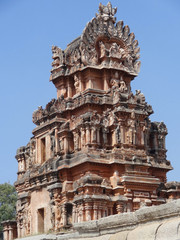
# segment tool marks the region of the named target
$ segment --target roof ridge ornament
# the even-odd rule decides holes
[[[128,25],[124,25],[122,20],[116,23],[116,19],[114,16],[117,11],[117,7],[113,8],[110,2],[105,6],[101,2],[99,5],[99,11],[93,19],[87,23],[86,27],[84,28],[83,32],[79,38],[71,42],[64,51],[57,47],[52,47],[53,55],[53,60],[50,80],[56,79],[59,76],[69,75],[74,74],[78,71],[82,70],[88,66],[94,69],[97,68],[109,68],[119,70],[125,72],[133,77],[137,76],[140,70],[141,61],[139,61],[140,55],[140,49],[138,43],[133,32],[132,34]]]
[[[112,5],[111,2],[108,2],[106,6],[101,3],[99,5],[99,14],[96,13],[96,17],[103,18],[104,20],[105,21],[112,20],[114,24],[116,22],[116,18],[113,16],[115,15],[117,11],[117,7],[113,8],[112,9]]]

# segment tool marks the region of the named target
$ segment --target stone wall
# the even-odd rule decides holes
[[[124,213],[111,216],[92,221],[79,223],[74,224],[74,231],[70,233],[63,233],[56,235],[42,235],[24,238],[27,240],[66,240],[64,239],[71,240],[75,239],[88,240],[137,240],[180,240],[180,200],[175,200],[165,204],[159,206],[145,207],[140,209],[135,212]]]

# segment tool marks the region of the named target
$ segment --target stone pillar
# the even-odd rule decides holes
[[[93,220],[97,220],[98,218],[98,205],[96,204],[94,204],[93,209],[94,213],[93,214]]]
[[[35,139],[36,142],[35,147],[35,163],[39,163],[40,160],[37,158],[39,158],[39,154],[38,149],[40,151],[39,147],[40,149],[40,143],[39,145],[40,140],[36,138]]]
[[[75,223],[76,221],[76,206],[77,205],[73,204],[72,217],[72,223]]]
[[[97,140],[96,135],[96,128],[93,126],[92,125],[91,132],[91,143],[96,143]]]
[[[75,223],[78,223],[78,207],[76,205],[75,214]]]
[[[21,237],[20,226],[17,222],[17,235],[19,239]]]
[[[8,230],[7,227],[3,229],[3,234],[4,240],[9,240]]]
[[[64,151],[66,155],[69,151],[69,145],[67,136],[65,136],[64,139]]]
[[[103,131],[103,144],[106,145],[108,141],[107,140],[107,129],[104,128]]]
[[[154,148],[157,149],[158,148],[157,139],[157,134],[154,134],[153,145],[154,143]]]
[[[23,220],[23,225],[21,229],[22,238],[23,237],[25,237],[25,232],[26,234],[25,229],[25,224]]]
[[[83,128],[81,128],[81,148],[83,148],[85,146],[86,142],[86,136],[85,129]]]
[[[22,222],[21,220],[19,227],[19,236],[17,237],[23,237],[22,226]]]
[[[60,149],[58,135],[58,130],[56,127],[55,132],[55,152],[56,154],[60,152]]]
[[[76,131],[73,133],[74,137],[74,148],[75,150],[79,150],[80,146],[80,138],[79,133],[80,132]]]
[[[164,137],[163,135],[163,148],[166,149],[166,148],[165,135]]]
[[[90,131],[90,129],[88,125],[86,128],[86,144],[90,144],[91,140]]]
[[[131,127],[129,130],[129,143],[132,144],[133,144],[133,131]]]
[[[98,209],[98,218],[99,220],[102,216],[102,206],[99,206]]]
[[[78,223],[83,221],[83,207],[84,206],[80,205],[78,207]]]
[[[113,215],[113,208],[111,206],[110,210],[110,214]]]
[[[71,97],[70,98],[74,95],[73,94],[72,90],[73,92],[72,87],[72,82],[71,84],[70,79],[68,79],[68,83],[67,87],[68,85],[67,92],[67,97]]]
[[[116,144],[116,139],[115,128],[112,132],[112,146],[114,147]]]
[[[145,145],[145,141],[143,140],[145,140],[143,128],[140,128],[141,134],[141,145]]]
[[[9,227],[9,240],[13,240],[13,228],[11,227]]]
[[[103,217],[107,216],[107,203],[104,201],[103,200],[102,207],[102,212],[101,216]]]
[[[89,78],[89,83],[88,81],[89,88],[93,88],[93,86],[91,78]]]
[[[124,138],[124,127],[122,126],[120,126],[121,138],[121,143],[125,143]]]
[[[102,211],[102,217],[105,217],[105,208],[103,206]]]
[[[64,227],[67,223],[67,216],[66,207],[64,204],[62,207],[62,223]]]
[[[25,167],[25,160],[26,159],[22,158],[22,170],[25,171],[26,170]]]
[[[106,92],[109,88],[107,76],[105,71],[103,75],[104,83],[104,89]]]
[[[136,131],[137,130],[133,129],[133,144],[136,145]]]
[[[98,126],[97,131],[97,144],[100,145],[100,128]]]

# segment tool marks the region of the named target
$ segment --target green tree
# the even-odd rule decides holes
[[[0,184],[0,239],[2,239],[2,231],[3,229],[1,223],[2,221],[11,220],[15,220],[16,212],[16,208],[17,194],[15,190],[15,187],[8,183],[3,183],[5,184]]]

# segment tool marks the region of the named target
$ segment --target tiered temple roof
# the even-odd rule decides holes
[[[86,26],[81,36],[71,42],[64,51],[56,46],[52,47],[53,60],[50,79],[57,89],[57,99],[52,99],[43,110],[41,106],[33,114],[33,121],[36,125],[29,143],[17,150],[16,158],[18,162],[18,178],[15,184],[18,193],[17,214],[17,221],[18,237],[21,237],[41,232],[54,231],[59,231],[63,228],[70,227],[76,222],[87,221],[115,214],[136,210],[143,206],[148,206],[161,204],[167,201],[171,187],[166,184],[166,173],[173,168],[166,158],[165,138],[167,134],[166,125],[162,122],[151,122],[149,117],[153,112],[152,107],[146,102],[145,97],[139,89],[135,94],[131,91],[131,81],[138,75],[140,68],[140,49],[134,34],[130,32],[129,26],[123,24],[123,21],[116,22],[115,14],[117,10],[109,2],[106,6],[100,4],[98,14]],[[172,193],[171,198],[176,197]]]

